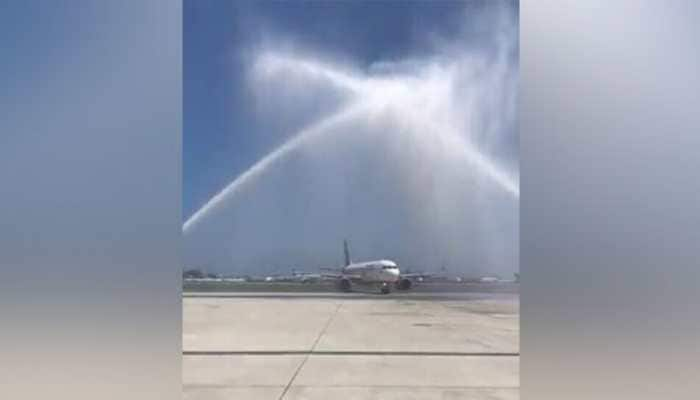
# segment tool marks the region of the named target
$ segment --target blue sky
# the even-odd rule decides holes
[[[362,67],[381,60],[397,59],[418,55],[430,49],[434,37],[449,37],[464,29],[464,9],[478,11],[484,5],[480,2],[328,2],[185,1],[183,25],[184,122],[183,143],[183,221],[244,170],[281,143],[294,131],[260,132],[268,127],[255,113],[251,104],[251,96],[244,83],[247,52],[272,36],[296,43],[303,43],[306,48],[348,59]]]
[[[499,272],[507,275],[518,269],[519,157],[517,127],[518,39],[518,3],[504,1],[459,2],[229,2],[185,1],[184,8],[183,226],[186,264],[216,271],[280,271],[291,267],[312,268],[339,263],[339,243],[349,238],[358,259],[384,257],[420,269],[444,267],[463,272]]]

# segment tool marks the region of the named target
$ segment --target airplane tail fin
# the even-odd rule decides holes
[[[351,263],[349,250],[347,240],[344,240],[344,250],[345,262],[345,266],[347,266]]]

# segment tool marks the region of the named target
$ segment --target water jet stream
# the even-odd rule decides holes
[[[333,68],[331,66],[315,61],[271,53],[265,53],[259,57],[253,68],[256,73],[264,75],[270,74],[291,73],[303,74],[312,77],[318,77],[326,79],[336,86],[344,89],[349,90],[355,94],[368,90],[368,84],[367,80]]]
[[[224,202],[227,198],[231,198],[251,181],[261,174],[272,165],[284,157],[288,153],[314,137],[326,131],[332,131],[331,128],[348,120],[355,118],[365,107],[361,104],[353,104],[303,129],[282,145],[258,161],[251,167],[236,178],[220,192],[214,196],[202,207],[189,218],[182,227],[185,234],[206,214]]]
[[[377,78],[369,76],[364,77],[342,71],[330,65],[312,60],[287,55],[271,53],[264,53],[258,60],[256,67],[268,73],[288,72],[305,74],[311,77],[322,77],[330,81],[334,85],[352,91],[358,98],[373,99],[379,104],[391,104],[392,97],[400,97],[392,102],[400,104],[402,95],[394,96],[386,89],[395,88],[408,88],[403,94],[410,92],[410,88],[420,81],[419,79],[406,77],[397,78]],[[493,180],[514,197],[519,198],[519,185],[507,173],[503,171],[474,146],[466,141],[457,131],[450,130],[458,147],[463,149],[464,157],[481,172]],[[415,114],[415,110],[402,110],[409,113]],[[426,118],[426,122],[430,125],[436,125],[430,122],[430,118]],[[412,85],[404,81],[414,81]]]
[[[516,199],[520,197],[519,185],[508,173],[503,170],[476,147],[455,131],[448,131],[448,138],[454,142],[454,147],[461,149],[465,161],[475,166],[478,172],[490,178],[502,188]]]
[[[519,186],[511,177],[490,160],[481,152],[477,150],[474,146],[466,142],[464,142],[462,147],[467,159],[476,166],[478,170],[499,184],[499,186],[518,199],[520,195]]]
[[[352,74],[335,68],[333,66],[310,60],[271,53],[263,53],[252,67],[254,73],[281,75],[285,72],[298,73],[312,77],[327,79],[333,85],[349,90],[353,95],[355,101],[337,112],[303,129],[282,145],[261,159],[213,197],[184,223],[183,230],[185,234],[208,213],[232,197],[249,183],[289,153],[311,139],[327,131],[332,132],[334,126],[357,117],[364,111],[369,111],[387,105],[399,111],[396,115],[411,115],[418,118],[426,126],[437,131],[447,132],[446,138],[452,142],[454,147],[461,149],[466,162],[474,166],[477,173],[487,176],[500,187],[517,199],[519,198],[519,186],[517,182],[451,126],[441,122],[444,118],[426,114],[405,101],[406,94],[412,92],[422,81],[416,77],[382,78]],[[442,99],[446,93],[429,93]]]

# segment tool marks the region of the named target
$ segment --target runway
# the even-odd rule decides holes
[[[301,300],[316,299],[359,300],[389,301],[404,300],[451,301],[460,301],[494,299],[508,299],[514,296],[510,293],[488,293],[466,292],[418,292],[410,291],[400,292],[396,291],[386,295],[370,291],[361,292],[355,291],[346,293],[344,292],[203,292],[195,293],[191,292],[183,293],[183,298],[204,298],[269,299]]]
[[[422,355],[431,356],[504,356],[508,357],[515,356],[519,356],[519,353],[511,352],[446,352],[424,351],[344,351],[310,350],[270,351],[263,350],[249,351],[183,351],[183,355],[208,355],[212,356],[223,355],[322,355],[345,356],[365,356],[369,355],[386,356],[418,356]]]
[[[183,294],[183,390],[185,399],[221,399],[228,398],[263,399],[509,399],[519,399],[519,302],[517,294],[491,293],[432,294],[408,292],[384,296],[364,293],[194,293]]]

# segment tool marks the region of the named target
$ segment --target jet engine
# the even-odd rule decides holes
[[[397,289],[402,290],[407,290],[411,288],[412,286],[412,281],[406,278],[402,278],[396,283]]]

